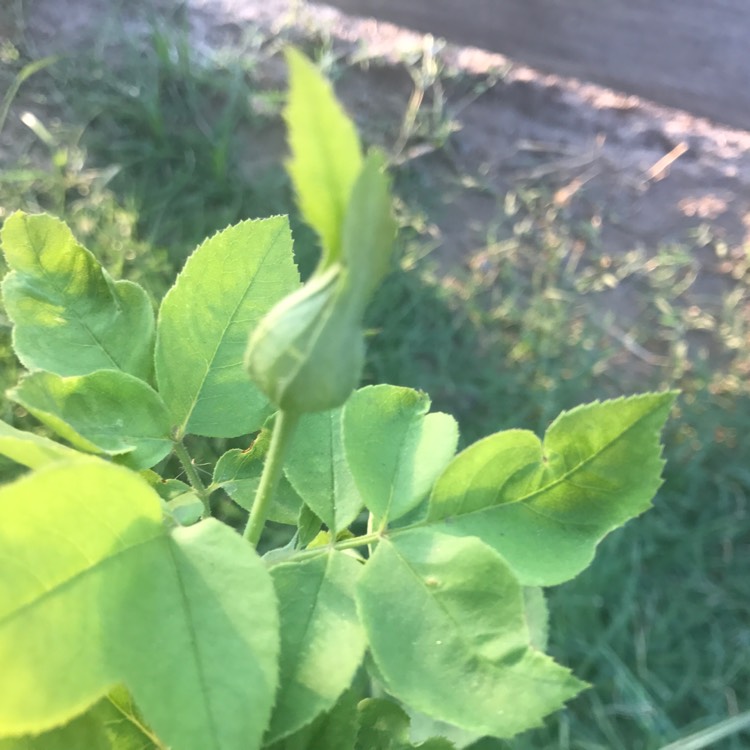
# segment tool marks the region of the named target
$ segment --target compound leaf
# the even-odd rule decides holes
[[[532,647],[524,616],[523,596],[520,585],[499,554],[478,539],[453,537],[422,528],[382,539],[359,581],[357,595],[358,608],[375,664],[389,692],[412,708],[482,735],[509,737],[538,724],[545,715],[562,707],[564,702],[577,694],[584,685],[563,668]]]
[[[282,563],[273,567],[271,573],[279,601],[281,627],[280,687],[266,740],[272,742],[291,734],[314,720],[316,716],[330,709],[350,684],[364,656],[365,644],[364,633],[357,616],[354,598],[354,586],[363,566],[345,553],[331,552],[303,562]]]
[[[329,411],[305,414],[300,419],[284,468],[285,473],[291,484],[307,505],[328,527],[334,535],[348,527],[362,510],[363,502],[351,471],[343,444],[342,407]]]
[[[0,737],[43,732],[77,716],[116,684],[125,684],[148,722],[165,744],[183,750],[246,750],[259,747],[269,717],[277,682],[278,624],[275,595],[268,572],[252,548],[231,529],[213,520],[170,531],[162,524],[159,498],[141,477],[123,468],[90,457],[75,462],[54,464],[0,489],[0,664]]]
[[[648,509],[661,481],[662,461],[659,435],[674,400],[674,392],[647,394],[581,406],[559,416],[546,432],[544,443],[526,431],[509,431],[485,438],[458,455],[437,481],[430,499],[429,520],[444,520],[441,529],[448,534],[477,536],[501,553],[524,585],[554,585],[573,578],[591,562],[597,544],[607,533]]]
[[[162,399],[146,382],[117,370],[101,370],[87,375],[63,377],[47,372],[34,372],[24,377],[8,395],[63,438],[82,451],[122,457],[122,461],[132,468],[140,470],[154,465],[171,452],[170,418]]]
[[[155,360],[158,388],[170,411],[179,436],[186,433],[215,437],[234,437],[258,430],[271,410],[267,400],[251,382],[242,363],[249,334],[262,317],[281,299],[298,287],[299,279],[292,255],[292,241],[287,217],[274,217],[268,219],[242,222],[226,229],[207,240],[190,256],[175,283],[163,300],[158,317]]]
[[[11,270],[2,283],[3,298],[8,315],[14,324],[13,347],[20,361],[30,370],[46,370],[62,375],[82,375],[101,369],[121,370],[145,380],[150,379],[153,367],[154,312],[146,292],[137,284],[127,281],[114,281],[89,251],[76,242],[71,232],[63,222],[48,215],[29,215],[17,211],[5,221],[2,230],[2,247]]]
[[[377,524],[398,519],[414,508],[428,494],[436,479],[449,462],[455,452],[458,439],[458,427],[452,416],[441,413],[428,414],[431,399],[425,394],[411,389],[387,385],[362,388],[354,393],[344,407],[344,439],[347,459],[357,487],[366,507],[372,512]]]
[[[362,167],[362,154],[356,128],[337,100],[330,84],[310,61],[294,49],[289,49],[286,56],[289,69],[289,96],[285,114],[292,157],[286,166],[293,183],[301,212],[305,220],[320,236],[324,255],[320,266],[325,267],[340,259],[342,226],[353,187]]]

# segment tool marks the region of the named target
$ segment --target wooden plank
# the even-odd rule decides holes
[[[435,34],[457,44],[474,46],[494,51],[547,72],[584,79],[745,129],[750,129],[750,0],[323,0],[351,15],[379,18],[415,30]]]

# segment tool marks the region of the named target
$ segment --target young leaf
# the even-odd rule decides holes
[[[249,511],[252,507],[260,480],[266,455],[270,444],[271,430],[264,427],[248,450],[231,449],[221,456],[214,469],[213,484],[223,489],[238,505]],[[303,501],[286,478],[282,476],[273,497],[268,514],[268,520],[293,526],[297,524]]]
[[[410,746],[409,739],[409,733],[410,721],[409,717],[401,707],[392,701],[378,698],[370,698],[361,701],[358,707],[359,715],[359,729],[356,746],[357,750],[402,750]]]
[[[410,389],[387,385],[362,388],[354,393],[344,408],[344,442],[348,462],[357,487],[366,507],[372,512],[377,524],[398,519],[414,508],[429,492],[436,479],[455,453],[458,437],[457,424],[451,416],[441,413],[428,414],[430,403],[428,395]]]
[[[343,264],[348,270],[348,282],[351,294],[363,302],[363,310],[389,270],[397,227],[392,212],[392,202],[389,179],[385,171],[385,158],[377,152],[370,152],[354,185],[346,211],[343,228]]]
[[[189,258],[174,285],[163,300],[158,318],[155,360],[158,388],[170,411],[179,436],[185,433],[216,437],[232,437],[258,430],[270,411],[267,400],[249,381],[242,363],[249,333],[263,316],[282,298],[298,287],[299,278],[292,256],[292,240],[286,216],[269,219],[243,222],[218,233],[203,243]]]
[[[140,470],[154,465],[171,452],[170,418],[165,405],[158,394],[145,382],[123,372],[112,370],[101,370],[88,375],[63,377],[47,372],[34,372],[24,377],[17,386],[8,393],[9,398],[19,404],[63,438],[82,451],[122,457],[122,461],[132,468]]]
[[[157,739],[145,724],[127,691],[121,687],[117,687],[88,710],[68,724],[37,736],[0,740],[0,750],[167,750],[165,746]]]
[[[48,215],[29,215],[17,211],[4,222],[1,235],[4,254],[12,272],[2,281],[3,298],[8,315],[14,324],[13,347],[20,361],[30,370],[46,370],[61,375],[84,375],[100,369],[117,369],[145,380],[150,379],[153,366],[154,313],[146,292],[137,284],[127,281],[113,281],[90,252],[76,242],[71,232],[64,223]]]
[[[91,710],[93,717],[102,724],[111,741],[113,750],[167,750],[147,726],[128,691],[122,687],[116,687],[103,699],[98,702]]]
[[[202,501],[191,486],[179,480],[174,479],[160,480],[156,483],[150,483],[165,502],[166,506],[166,512],[178,525],[188,526],[198,522],[202,517],[205,509]]]
[[[400,706],[388,699],[371,698],[359,702],[359,717],[360,727],[357,739],[356,750],[455,750],[455,746],[445,737],[432,737],[418,744],[412,744],[411,740],[410,715]]]
[[[104,727],[92,709],[74,719],[66,725],[50,730],[39,735],[15,737],[6,739],[0,739],[0,750],[78,750],[79,748],[87,750],[120,750],[120,747],[113,744]],[[153,746],[142,744],[137,750],[152,750]],[[126,745],[124,750],[132,750]]]
[[[169,532],[162,523],[159,498],[142,478],[124,468],[86,457],[76,462],[54,464],[0,489],[0,550],[0,737],[43,732],[78,715],[116,684],[126,684],[148,723],[165,744],[183,750],[249,750],[259,747],[270,713],[277,682],[278,626],[275,596],[269,574],[255,552],[231,529],[213,520]]]
[[[429,520],[446,519],[440,528],[448,534],[477,536],[500,553],[524,585],[552,586],[573,578],[591,562],[597,544],[606,534],[647,509],[661,482],[662,459],[659,436],[676,394],[665,391],[581,406],[560,416],[548,429],[543,444],[529,432],[513,431],[492,436],[472,446],[455,458],[437,482],[430,499]]]
[[[364,656],[365,644],[364,633],[357,617],[354,599],[354,587],[362,567],[355,559],[341,552],[332,552],[310,560],[276,565],[271,571],[280,606],[281,632],[280,685],[266,741],[273,742],[291,734],[314,720],[316,716],[330,709],[350,684]]]
[[[270,745],[264,746],[265,750],[353,750],[358,728],[357,694],[352,690],[348,690],[341,697],[330,711],[321,715],[313,722],[292,735]]]
[[[348,527],[362,510],[363,502],[353,478],[344,450],[342,428],[342,408],[329,411],[306,414],[300,420],[285,464],[284,471],[292,486],[310,508],[328,527],[334,535]]]
[[[4,455],[17,463],[33,469],[40,468],[56,461],[80,457],[80,454],[76,451],[46,438],[27,432],[19,430],[0,420],[0,455]]]
[[[336,99],[332,87],[311,62],[294,49],[287,49],[287,60],[289,71],[289,96],[285,114],[292,157],[286,166],[292,179],[302,215],[319,235],[324,252],[320,267],[325,268],[339,260],[341,253],[341,232],[352,189],[362,167],[361,147],[355,127]]]
[[[476,538],[455,538],[423,528],[382,539],[359,581],[357,595],[358,608],[374,660],[389,692],[415,709],[479,734],[506,738],[538,724],[545,715],[559,708],[585,686],[567,671],[533,648],[525,621],[521,587],[500,556]]]

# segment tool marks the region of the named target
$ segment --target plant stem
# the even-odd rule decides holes
[[[372,544],[380,539],[383,534],[379,532],[368,533],[368,534],[337,542],[333,545],[336,550],[340,550],[349,549]]]
[[[312,558],[325,553],[332,549],[339,550],[351,549],[369,545],[377,541],[382,538],[382,534],[376,531],[375,533],[367,534],[327,545],[303,550],[294,554],[290,559],[296,561]]]
[[[260,539],[266,521],[270,503],[281,476],[284,458],[299,417],[296,413],[280,410],[277,414],[266,459],[260,481],[243,536],[255,547]]]
[[[182,441],[174,441],[174,452],[181,464],[192,487],[204,506],[203,518],[211,516],[210,501],[210,494],[203,483],[190,455]]]

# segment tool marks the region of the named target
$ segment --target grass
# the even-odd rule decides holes
[[[554,184],[524,184],[500,196],[482,248],[467,263],[437,260],[433,219],[436,178],[431,159],[408,157],[446,148],[455,120],[432,46],[411,68],[416,88],[402,122],[393,126],[397,207],[402,226],[399,264],[370,310],[367,380],[421,387],[432,395],[434,408],[451,411],[460,419],[463,443],[511,425],[541,431],[559,411],[580,402],[651,387],[680,386],[685,394],[666,435],[668,464],[655,509],[605,540],[594,565],[575,581],[550,592],[553,652],[594,687],[539,729],[506,743],[484,741],[475,747],[520,750],[655,750],[671,742],[683,750],[707,745],[678,743],[689,734],[708,731],[712,748],[739,750],[748,745],[747,734],[721,734],[741,725],[741,712],[750,704],[750,578],[746,556],[750,537],[749,339],[747,315],[750,257],[746,248],[727,248],[706,228],[678,242],[610,258],[603,247],[595,224],[554,203]],[[250,36],[233,55],[196,53],[181,30],[155,22],[148,43],[120,47],[117,75],[96,59],[67,58],[42,66],[5,40],[0,88],[10,92],[0,140],[0,219],[16,209],[48,210],[66,218],[79,238],[118,276],[140,280],[158,301],[188,252],[209,233],[242,218],[291,211],[301,264],[308,269],[315,252],[315,239],[296,219],[286,178],[277,158],[279,90],[264,83],[272,42]],[[621,292],[636,302],[626,323],[607,315],[609,295]],[[17,375],[5,334],[0,351],[0,385],[9,386]],[[722,283],[708,295],[701,284],[698,255]],[[225,443],[207,442],[192,446],[208,462],[226,448]],[[2,417],[19,422],[24,416],[4,403]]]

